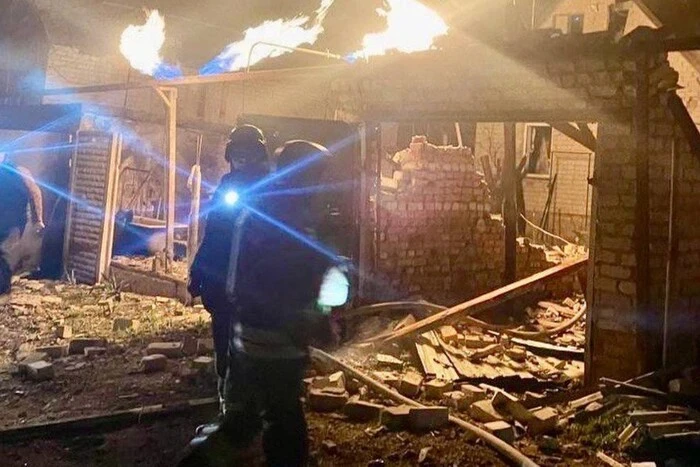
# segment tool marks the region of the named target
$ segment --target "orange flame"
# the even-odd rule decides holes
[[[353,58],[366,58],[373,56],[384,55],[388,52],[394,50],[404,53],[410,53],[432,49],[435,38],[447,35],[449,28],[439,14],[416,0],[386,0],[386,9],[377,9],[377,14],[387,19],[387,28],[384,32],[368,34],[363,38],[363,49],[353,54]]]

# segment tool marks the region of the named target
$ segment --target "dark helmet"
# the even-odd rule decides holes
[[[326,148],[319,144],[304,140],[293,140],[288,142],[276,150],[275,159],[278,173],[286,169],[294,171],[288,175],[280,178],[281,183],[288,186],[302,186],[322,183],[328,169],[328,162],[333,159],[333,154]],[[293,169],[292,166],[298,166]]]
[[[227,162],[237,161],[244,164],[259,163],[266,161],[267,157],[266,142],[264,134],[260,129],[252,125],[245,124],[237,127],[231,131],[226,148],[225,158]]]

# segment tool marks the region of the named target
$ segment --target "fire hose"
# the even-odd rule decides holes
[[[521,331],[505,325],[494,325],[477,319],[471,316],[464,317],[464,320],[470,325],[489,331],[493,331],[515,337],[526,339],[533,339],[556,336],[566,331],[575,325],[586,313],[587,306],[583,305],[579,311],[570,319],[553,328],[540,331]],[[352,310],[346,317],[354,317],[408,308],[422,308],[432,313],[444,311],[447,307],[423,301],[412,302],[411,300],[406,302],[390,302],[370,305]]]
[[[387,386],[356,369],[348,365],[327,353],[315,348],[311,348],[311,357],[331,366],[338,368],[345,372],[347,376],[351,376],[356,379],[366,384],[379,393],[384,395],[397,402],[411,406],[420,408],[427,407],[418,402],[404,396]],[[450,422],[481,439],[491,447],[505,457],[513,461],[513,464],[524,467],[539,467],[537,464],[512,446],[486,431],[477,426],[467,422],[457,417],[451,416],[449,418]]]

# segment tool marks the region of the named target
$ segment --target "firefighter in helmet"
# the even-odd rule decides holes
[[[239,410],[227,413],[220,430],[197,447],[184,465],[214,465],[210,460],[225,456],[221,450],[226,443],[242,446],[252,442],[261,431],[267,466],[305,466],[308,460],[307,428],[301,400],[303,378],[308,361],[309,344],[327,346],[335,341],[330,319],[330,310],[348,301],[349,281],[343,259],[333,254],[318,236],[330,214],[322,196],[315,190],[298,189],[321,184],[332,154],[324,147],[307,141],[290,141],[277,151],[276,163],[278,176],[263,202],[253,208],[243,207],[234,231],[226,289],[228,296],[234,296],[237,304],[236,320],[230,345],[230,363],[237,375],[235,390],[240,405]]]
[[[268,156],[264,134],[259,128],[251,125],[243,125],[235,128],[231,133],[226,148],[225,157],[230,166],[230,172],[223,177],[206,209],[205,231],[201,245],[191,266],[188,288],[190,295],[194,298],[201,296],[204,306],[211,315],[213,336],[216,358],[216,367],[221,416],[226,412],[226,382],[228,370],[228,353],[229,333],[236,306],[234,297],[228,297],[225,292],[225,286],[229,262],[230,245],[235,221],[240,212],[238,198],[242,192],[269,174]]]

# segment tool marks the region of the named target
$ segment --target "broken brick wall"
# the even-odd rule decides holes
[[[489,192],[482,174],[476,170],[471,150],[467,148],[439,147],[429,144],[424,137],[415,137],[409,148],[396,154],[393,161],[400,168],[383,179],[383,191],[381,196],[379,252],[379,273],[388,280],[398,296],[417,296],[441,304],[456,304],[502,286],[504,279],[504,228],[500,215],[494,215]],[[562,259],[549,254],[544,247],[520,241],[517,251],[517,278],[524,278],[558,264]],[[569,297],[574,289],[574,278],[570,277],[555,282],[547,287],[547,292],[557,296]]]
[[[471,150],[466,148],[438,147],[428,144],[424,138],[417,137],[408,149],[398,153],[394,159],[400,167],[389,180],[384,180],[380,208],[379,272],[391,280],[391,287],[400,292],[424,298],[442,304],[453,304],[490,290],[502,282],[504,263],[502,221],[492,218],[488,189],[481,174],[476,171]]]

